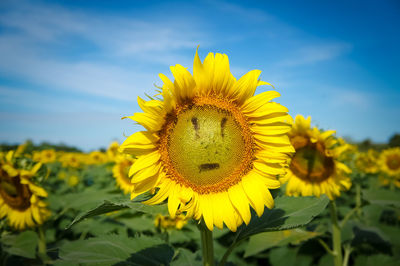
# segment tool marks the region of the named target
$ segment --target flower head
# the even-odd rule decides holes
[[[400,188],[400,148],[396,147],[398,148],[393,148],[387,149],[381,152],[379,159],[379,166],[381,173],[379,177],[380,181],[381,184],[385,186],[390,184],[391,183]]]
[[[348,175],[351,171],[346,165],[338,161],[342,152],[346,150],[343,145],[338,145],[337,141],[332,135],[335,131],[327,131],[321,132],[317,127],[311,128],[311,119],[309,116],[306,120],[302,115],[297,115],[293,127],[289,134],[290,139],[296,151],[290,163],[289,170],[286,176],[282,179],[282,182],[287,182],[286,191],[287,195],[300,196],[309,196],[314,195],[319,197],[322,194],[326,194],[331,200],[340,195],[340,191],[349,189],[352,184]]]
[[[46,208],[46,204],[40,199],[47,196],[47,192],[41,187],[36,184],[32,179],[41,167],[41,163],[35,164],[30,170],[20,169],[16,166],[13,158],[14,152],[10,151],[5,157],[0,158],[0,218],[6,217],[10,225],[14,228],[20,230],[42,224],[50,215],[50,211]]]
[[[228,56],[221,54],[209,54],[202,63],[196,51],[193,68],[193,75],[181,65],[171,66],[171,72],[176,80],[172,81],[160,73],[163,84],[160,94],[163,99],[152,99],[148,101],[138,98],[138,103],[144,113],[136,113],[128,118],[142,125],[147,130],[138,132],[128,137],[121,146],[121,151],[139,156],[129,170],[133,185],[132,198],[157,187],[155,195],[144,203],[156,205],[168,199],[168,208],[171,218],[181,212],[196,219],[203,219],[210,230],[215,226],[222,228],[224,223],[233,232],[244,222],[248,224],[251,218],[250,205],[260,217],[265,207],[272,208],[274,201],[269,190],[281,187],[277,176],[285,174],[288,154],[294,151],[287,136],[292,120],[286,107],[271,101],[280,95],[275,91],[267,91],[254,96],[257,86],[269,84],[258,79],[262,71],[256,70],[250,71],[238,80],[230,72]]]

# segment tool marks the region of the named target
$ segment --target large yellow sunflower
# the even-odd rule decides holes
[[[381,184],[386,185],[388,185],[392,183],[398,187],[400,188],[400,148],[396,147],[398,148],[393,148],[387,149],[381,152],[381,154],[379,158],[379,163],[380,169],[382,173],[379,177]]]
[[[133,163],[134,159],[128,155],[120,155],[115,158],[115,165],[114,165],[112,170],[113,172],[113,176],[116,180],[117,186],[126,194],[130,193],[133,189],[133,184],[132,184],[128,174],[129,173],[129,169]]]
[[[311,117],[305,119],[302,115],[297,115],[292,129],[289,134],[291,142],[296,151],[291,160],[287,174],[282,180],[282,182],[287,182],[286,190],[286,194],[293,196],[309,196],[314,195],[318,197],[322,194],[326,194],[331,200],[340,195],[340,191],[349,189],[352,184],[348,175],[352,171],[345,165],[337,160],[341,154],[347,148],[342,145],[338,145],[337,141],[332,135],[335,131],[326,131],[322,132],[315,127],[311,129]]]
[[[266,206],[272,209],[274,202],[269,190],[281,187],[276,176],[284,174],[287,163],[288,154],[294,151],[287,136],[292,120],[286,107],[270,101],[280,95],[275,91],[267,91],[254,96],[255,90],[259,85],[271,85],[258,79],[261,71],[257,70],[250,71],[238,80],[230,73],[229,62],[227,55],[209,53],[202,64],[196,51],[193,68],[193,75],[181,65],[172,66],[171,71],[175,79],[174,83],[163,74],[159,75],[163,83],[161,94],[163,99],[153,99],[148,101],[138,98],[139,105],[144,112],[135,114],[129,118],[141,124],[147,131],[141,131],[129,136],[121,146],[121,151],[139,156],[130,169],[130,174],[134,186],[131,198],[154,188],[158,189],[155,196],[145,202],[147,204],[159,204],[168,198],[168,210],[173,219],[177,213],[186,212],[187,216],[197,219],[203,218],[210,231],[215,226],[222,229],[224,222],[230,230],[235,231],[243,221],[248,224],[251,218],[250,205],[260,217]]]
[[[5,158],[0,158],[0,218],[6,217],[11,227],[20,230],[42,224],[50,215],[50,211],[46,209],[46,204],[41,199],[41,197],[47,197],[47,192],[42,188],[33,183],[32,178],[41,167],[41,163],[36,164],[31,170],[23,170],[14,167],[13,158],[13,152],[9,152]]]

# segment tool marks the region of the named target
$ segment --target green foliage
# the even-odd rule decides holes
[[[18,234],[3,234],[1,237],[2,249],[4,249],[7,253],[27,258],[31,258],[31,259],[36,257],[36,250],[38,243],[38,235],[33,231],[25,231]]]
[[[103,203],[93,209],[83,213],[79,214],[68,227],[69,228],[75,224],[80,222],[85,219],[103,214],[129,208],[137,212],[148,213],[150,214],[165,213],[166,207],[161,205],[157,206],[150,206],[142,204],[139,202],[125,201],[119,202],[103,201]]]
[[[45,200],[52,215],[42,226],[43,234],[38,235],[39,229],[16,232],[11,229],[5,220],[0,220],[1,236],[1,262],[5,265],[38,265],[45,264],[62,266],[67,265],[168,265],[179,266],[184,265],[195,266],[202,265],[201,241],[197,226],[198,221],[191,220],[180,230],[175,228],[163,229],[155,226],[155,219],[159,214],[168,216],[167,205],[148,206],[140,203],[151,195],[145,194],[132,201],[119,190],[112,175],[113,161],[102,164],[85,164],[79,167],[65,167],[59,162],[45,163],[33,180],[39,182],[50,194]],[[253,212],[250,224],[240,226],[237,232],[230,232],[226,227],[222,230],[216,228],[213,232],[215,257],[215,262],[227,262],[227,265],[333,265],[333,257],[330,253],[332,246],[332,229],[330,216],[326,207],[329,201],[327,197],[284,197],[285,186],[272,192],[275,199],[275,208],[266,210],[260,218]],[[380,263],[386,265],[400,265],[400,190],[396,188],[379,188],[377,175],[360,173],[350,161],[353,172],[352,176],[353,186],[336,199],[341,236],[343,254],[347,254],[348,265],[359,265],[366,266]],[[17,163],[25,169],[30,169],[35,163],[29,153],[19,157]],[[75,186],[68,185],[68,178],[73,175],[78,177],[79,181]],[[46,243],[43,253],[39,253],[39,243]],[[27,148],[34,150],[33,144],[28,142]],[[365,143],[375,148],[374,143]],[[44,145],[40,149],[50,148]]]
[[[172,248],[164,243],[161,239],[143,236],[139,237],[131,238],[125,236],[111,235],[102,236],[85,240],[78,240],[64,244],[60,249],[59,258],[60,256],[61,261],[68,262],[76,265],[82,263],[86,265],[167,265],[172,259],[174,253]],[[123,264],[118,264],[123,262]]]
[[[384,205],[389,205],[400,208],[400,195],[398,191],[393,191],[382,189],[371,189],[367,190],[363,190],[363,198],[373,204]]]
[[[269,210],[267,209],[261,217],[254,216],[248,226],[242,226],[238,231],[237,241],[240,241],[258,233],[272,231],[284,230],[291,229],[306,225],[308,223],[315,217],[323,211],[328,204],[329,200],[325,195],[320,198],[310,197],[295,197],[281,196],[275,199],[275,208]]]
[[[244,256],[247,257],[254,255],[270,248],[275,247],[285,246],[289,244],[298,244],[302,242],[321,235],[321,233],[308,231],[301,229],[293,229],[289,230],[279,231],[266,232],[257,234],[251,237],[250,238],[246,248]]]

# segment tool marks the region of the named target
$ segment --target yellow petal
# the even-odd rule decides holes
[[[266,103],[255,111],[246,113],[246,116],[253,118],[254,117],[261,117],[270,115],[274,113],[287,113],[288,111],[288,109],[286,107],[274,102],[269,102],[267,103]]]
[[[160,130],[163,124],[163,118],[155,116],[151,114],[147,113],[136,113],[132,116],[123,117],[122,119],[128,118],[138,123],[144,127],[149,131],[154,131],[152,132],[158,131]]]
[[[191,74],[187,69],[182,66],[178,64],[178,65],[170,67],[171,71],[175,78],[174,84],[175,90],[175,94],[178,98],[178,99],[182,100],[193,97],[194,91],[196,84]]]
[[[267,189],[263,189],[263,184],[258,183],[258,174],[253,171],[250,171],[247,175],[242,178],[243,187],[252,207],[256,212],[259,217],[263,214],[265,201],[264,200],[265,195],[263,195]]]
[[[161,155],[160,154],[157,150],[146,155],[141,156],[134,162],[130,168],[129,173],[130,178],[133,175],[138,172],[138,171],[153,165],[156,165],[159,160]]]
[[[281,95],[276,91],[267,91],[259,94],[250,98],[245,101],[242,107],[242,109],[245,113],[252,112],[263,106],[265,104],[275,98],[279,97]]]
[[[241,216],[246,225],[250,222],[251,216],[248,200],[241,183],[240,183],[233,186],[228,190],[229,198],[233,205],[237,211]]]
[[[239,104],[242,104],[251,97],[253,96],[258,85],[258,79],[262,71],[258,70],[253,70],[249,72],[248,72],[237,81],[233,89],[235,93],[234,96]]]
[[[146,168],[142,169],[132,176],[131,183],[136,184],[142,182],[147,179],[153,176],[158,174],[161,166],[160,164],[156,164]]]
[[[208,229],[212,231],[213,229],[213,204],[214,204],[209,197],[209,195],[205,194],[204,194],[199,197],[199,202],[201,210],[202,215],[206,225]]]

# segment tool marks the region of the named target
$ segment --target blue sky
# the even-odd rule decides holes
[[[383,143],[396,132],[400,132],[400,33],[400,5],[398,1],[239,1],[178,1],[174,2],[140,1],[15,1],[3,0],[0,4],[0,142],[17,143],[30,138],[36,142],[47,141],[72,145],[88,150],[106,146],[113,140],[123,141],[126,137],[141,128],[130,121],[119,119],[140,110],[135,99],[154,90],[154,84],[162,85],[157,73],[163,73],[171,77],[169,65],[181,64],[191,70],[196,46],[200,45],[199,55],[202,59],[210,52],[226,53],[229,57],[232,71],[237,78],[254,68],[262,70],[262,79],[273,84],[282,95],[277,101],[288,107],[292,116],[299,114],[312,116],[313,123],[325,129],[336,129],[337,135],[359,140],[367,138]]]

